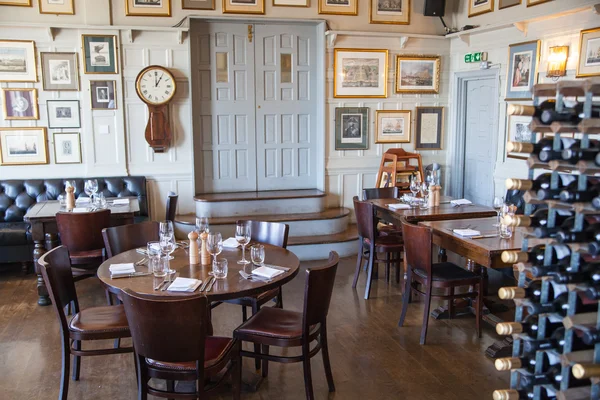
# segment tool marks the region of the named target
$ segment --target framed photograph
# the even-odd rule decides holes
[[[0,0],[0,6],[19,6],[30,7],[31,5],[31,0]]]
[[[467,0],[469,4],[468,17],[472,17],[487,13],[493,11],[494,7],[494,0]]]
[[[0,81],[11,82],[37,82],[36,50],[34,41],[18,40],[0,40]]]
[[[321,14],[344,15],[350,15],[354,16],[358,15],[358,0],[318,0],[318,13]]]
[[[91,99],[92,109],[117,109],[116,99],[115,95],[116,89],[116,81],[90,81],[90,85]]]
[[[583,77],[596,76],[600,76],[600,27],[592,29],[584,30],[580,31],[580,41],[579,58],[576,77],[578,78]]]
[[[441,56],[416,55],[412,56],[399,55],[396,59],[396,93],[439,94],[441,62]]]
[[[500,10],[503,9],[519,5],[522,3],[522,0],[498,0],[499,2],[499,7],[498,7]]]
[[[410,0],[370,0],[369,15],[371,24],[395,24],[406,25],[410,24]]]
[[[310,7],[310,0],[273,0],[273,6],[279,6],[298,7]]]
[[[215,0],[182,0],[182,7],[183,9],[192,10],[214,10],[215,8]]]
[[[58,128],[80,128],[80,108],[78,100],[48,100],[47,102],[48,120],[49,128],[53,129]]]
[[[116,74],[118,65],[116,47],[116,36],[112,35],[82,35],[82,44],[84,64],[84,72],[87,74]]]
[[[222,5],[223,13],[240,14],[265,14],[265,0],[222,0]]]
[[[507,79],[506,100],[532,100],[532,89],[537,80],[537,70],[539,61],[540,45],[540,40],[509,45],[508,75]]]
[[[39,10],[40,14],[70,15],[75,15],[74,0],[39,0]]]
[[[442,150],[442,140],[444,128],[444,107],[416,107],[416,137],[415,150]]]
[[[37,89],[23,88],[5,88],[2,92],[2,101],[4,108],[4,120],[35,120],[39,119],[37,96]]]
[[[82,162],[81,153],[80,133],[61,133],[57,132],[53,134],[54,150],[54,162],[57,164],[78,164]]]
[[[364,107],[359,108],[345,107],[335,109],[335,150],[363,150],[368,149],[368,108]]]
[[[410,143],[411,139],[411,110],[376,110],[375,133],[376,134],[375,143]]]
[[[387,98],[388,50],[362,49],[350,49],[336,48],[334,51],[334,97],[339,98]]]
[[[46,129],[42,127],[22,128],[6,128],[2,127],[0,130],[0,165],[6,166],[11,165],[23,165],[48,164],[47,138]]]
[[[126,16],[142,16],[165,17],[171,17],[171,0],[125,0]]]
[[[79,91],[79,86],[78,53],[52,53],[42,52],[41,55],[43,89],[51,91]]]
[[[532,118],[531,116],[509,115],[508,118],[508,127],[507,142],[516,142],[531,143],[532,135],[534,135],[529,128]],[[507,158],[526,159],[530,156],[526,153],[507,153]]]
[[[552,1],[554,0],[527,0],[527,7],[529,7],[545,3]]]

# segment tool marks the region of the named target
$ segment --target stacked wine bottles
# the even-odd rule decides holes
[[[499,292],[500,298],[515,300],[515,322],[499,323],[496,328],[499,334],[513,336],[513,357],[496,359],[496,369],[511,372],[510,389],[494,391],[493,400],[600,399],[600,317],[598,306],[600,299],[600,176],[595,176],[600,170],[600,141],[591,135],[600,134],[600,103],[594,102],[600,95],[600,80],[535,85],[533,106],[509,105],[509,114],[533,116],[530,128],[532,135],[531,143],[508,143],[508,152],[528,153],[529,179],[507,179],[507,189],[523,190],[526,203],[525,214],[505,218],[504,223],[525,228],[527,232],[520,252],[506,251],[502,254],[503,262],[517,266],[519,271],[518,286],[502,288]]]

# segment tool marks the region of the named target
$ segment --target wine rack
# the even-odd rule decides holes
[[[543,400],[556,398],[560,400],[600,399],[600,341],[581,347],[581,336],[587,332],[600,332],[600,311],[581,313],[581,298],[585,300],[587,309],[597,307],[597,300],[591,302],[586,296],[586,290],[592,286],[592,279],[571,283],[558,283],[551,275],[533,279],[532,269],[535,265],[521,253],[517,265],[519,271],[518,288],[526,288],[536,279],[535,287],[540,288],[534,300],[544,305],[552,303],[555,297],[562,293],[563,307],[562,312],[542,312],[527,319],[526,323],[537,315],[537,337],[522,333],[516,333],[508,328],[510,324],[498,324],[497,331],[502,334],[513,333],[513,364],[522,368],[510,369],[510,389],[494,391],[494,400],[517,400],[522,399]],[[556,113],[564,113],[566,100],[576,99],[583,104],[583,112],[578,123],[553,121],[550,125],[543,124],[534,116],[530,129],[532,133],[531,143],[535,145],[541,138],[553,135],[551,151],[558,152],[564,149],[560,138],[575,135],[580,150],[590,151],[590,135],[600,134],[600,118],[591,118],[592,108],[600,95],[600,80],[582,80],[578,81],[564,81],[554,84],[539,84],[534,87],[534,107],[539,107],[543,100],[553,99]],[[588,268],[590,263],[600,263],[600,257],[593,257],[588,254],[584,243],[558,243],[555,238],[538,239],[533,236],[533,228],[525,228],[531,235],[525,235],[522,246],[522,252],[529,252],[532,244],[545,246],[539,255],[540,267],[552,266],[556,269],[558,250],[562,255],[567,248],[568,259],[561,259],[560,263],[566,274],[584,274],[583,268]],[[600,172],[600,163],[592,161],[578,161],[572,164],[556,158],[548,162],[542,162],[535,153],[527,160],[529,180],[533,181],[539,172],[551,173],[550,190],[560,189],[560,174],[577,174],[577,191],[590,191],[588,177]],[[570,203],[555,199],[538,201],[535,191],[528,190],[523,197],[526,201],[525,216],[531,216],[534,207],[544,204],[548,207],[546,226],[551,229],[557,227],[557,216],[560,210],[568,210],[575,216],[571,232],[582,232],[590,214],[600,214],[600,210],[593,207],[591,201]],[[541,349],[530,344],[549,338],[558,321],[564,328],[562,346],[546,346]],[[522,323],[531,311],[531,299],[515,299],[515,322]],[[511,360],[498,360],[497,368],[501,370],[510,368]],[[502,259],[516,261],[516,255],[506,251]],[[523,357],[532,362],[526,369],[517,358]],[[548,359],[553,359],[552,374],[548,374]],[[512,289],[506,288],[502,293],[508,293]],[[599,289],[600,279],[594,287]],[[521,298],[524,292],[520,289]]]

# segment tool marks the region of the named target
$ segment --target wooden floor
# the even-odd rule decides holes
[[[485,325],[482,339],[476,337],[474,320],[468,317],[445,321],[431,320],[427,345],[419,346],[419,335],[422,318],[422,304],[416,301],[410,305],[405,327],[397,328],[401,305],[401,295],[398,284],[386,285],[382,278],[374,284],[370,301],[364,301],[364,273],[356,291],[351,288],[355,258],[346,258],[340,263],[329,314],[328,327],[332,367],[337,391],[334,395],[328,393],[320,354],[313,358],[312,367],[316,399],[347,399],[472,400],[490,399],[493,390],[508,387],[509,374],[496,372],[492,361],[484,356],[485,348],[499,338],[490,326]],[[61,359],[58,322],[52,307],[40,307],[36,304],[35,277],[21,275],[19,267],[0,271],[0,398],[8,400],[56,399],[58,395]],[[132,354],[83,358],[80,382],[70,382],[69,399],[136,399],[135,375]],[[242,392],[242,399],[268,400],[305,399],[301,364],[282,365],[271,363],[268,378],[256,393]],[[241,321],[240,307],[226,304],[214,310],[213,318],[216,335],[229,335]],[[96,278],[76,283],[81,306],[103,305],[106,297]],[[301,310],[305,275],[301,272],[296,279],[284,287],[284,304],[287,309]],[[244,360],[245,371],[252,372],[253,361]],[[217,399],[232,398],[227,392]],[[319,263],[304,263],[303,268]]]

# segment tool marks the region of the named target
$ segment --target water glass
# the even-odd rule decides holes
[[[197,217],[196,220],[196,232],[200,235],[203,233],[208,233],[209,231],[209,222],[207,217]]]
[[[149,262],[153,275],[158,278],[166,276],[168,272],[169,268],[169,262],[168,257],[164,256],[159,256],[157,257],[151,257]]]
[[[102,192],[100,192],[96,197],[96,206],[100,209],[106,209],[108,206],[107,200]]]
[[[508,215],[514,216],[511,205],[505,204],[501,207],[501,215],[499,225],[499,236],[504,239],[510,239],[513,235],[513,227],[509,225],[504,224],[504,217]]]
[[[265,249],[263,245],[257,244],[259,245],[255,245],[251,246],[251,259],[253,264],[260,265],[258,266],[263,265],[265,258]]]
[[[246,221],[241,221],[236,224],[236,228],[235,237],[238,243],[242,245],[242,259],[237,264],[248,264],[251,262],[245,259],[245,249],[246,245],[250,242],[251,234],[251,226],[250,222]]]
[[[227,259],[223,259],[217,261],[213,263],[212,269],[214,277],[217,279],[223,279],[227,277],[228,271],[228,263]]]

